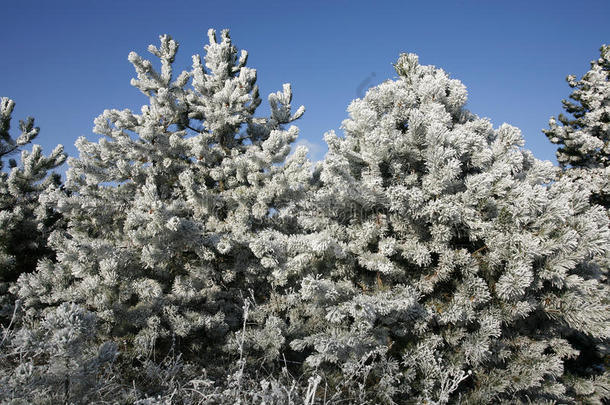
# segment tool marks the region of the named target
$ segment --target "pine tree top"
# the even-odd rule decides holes
[[[603,45],[600,49],[600,57],[592,62],[590,70],[578,81],[574,75],[567,76],[567,82],[573,90],[569,100],[562,100],[564,109],[568,115],[560,114],[557,119],[551,118],[549,122],[549,129],[542,130],[552,143],[559,145],[557,152],[557,158],[561,167],[584,168],[602,168],[610,166],[610,45]]]

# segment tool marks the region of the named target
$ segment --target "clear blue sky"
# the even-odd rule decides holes
[[[38,141],[47,152],[61,142],[72,157],[78,155],[73,142],[80,136],[99,139],[92,131],[93,119],[107,108],[130,108],[138,111],[148,100],[128,83],[134,74],[126,56],[132,49],[145,56],[147,44],[157,43],[159,34],[169,33],[181,44],[176,64],[180,69],[189,67],[193,53],[203,53],[208,28],[229,28],[235,45],[250,53],[248,65],[257,69],[262,97],[281,89],[282,83],[292,82],[294,106],[305,105],[307,113],[298,122],[302,141],[313,146],[312,157],[319,160],[327,150],[322,135],[330,129],[338,130],[349,103],[364,87],[377,84],[396,75],[391,65],[402,51],[418,53],[421,63],[440,66],[467,86],[469,93],[468,109],[481,116],[490,118],[496,128],[505,121],[522,129],[528,146],[538,158],[554,160],[554,148],[540,131],[547,126],[549,117],[562,112],[561,100],[571,93],[564,77],[569,74],[584,75],[602,43],[610,43],[610,1],[332,1],[174,1],[53,1],[5,0],[0,3],[2,46],[0,65],[0,94],[16,100],[15,119],[33,115],[42,129]]]

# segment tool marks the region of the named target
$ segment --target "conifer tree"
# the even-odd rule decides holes
[[[591,62],[591,69],[578,81],[574,75],[567,76],[567,82],[573,90],[569,100],[562,101],[566,115],[560,114],[557,121],[553,116],[549,122],[549,129],[543,131],[551,142],[559,145],[556,155],[563,170],[562,175],[568,180],[580,183],[591,190],[590,202],[604,206],[610,212],[610,50],[610,46],[604,44],[600,49],[600,58]],[[581,353],[574,365],[586,370],[600,365],[596,341],[585,335],[580,334],[574,338]],[[606,270],[604,276],[606,284],[608,281],[608,271],[610,267],[610,253],[604,257],[599,257],[597,261],[599,266]],[[610,358],[610,351],[606,348],[603,359],[606,367]]]
[[[103,136],[97,143],[80,137],[76,143],[81,156],[69,160],[66,184],[68,195],[56,192],[48,193],[45,200],[65,216],[68,229],[52,233],[51,244],[57,255],[57,263],[46,261],[39,265],[36,273],[20,278],[18,293],[31,312],[69,302],[77,303],[97,315],[101,339],[112,338],[121,342],[124,355],[155,355],[158,348],[164,354],[171,345],[185,357],[203,362],[210,357],[226,373],[226,368],[219,361],[227,334],[241,327],[243,300],[252,290],[257,298],[265,296],[270,288],[270,264],[257,258],[249,247],[264,228],[285,229],[291,222],[282,216],[284,206],[303,192],[310,174],[306,161],[306,150],[302,147],[286,160],[298,132],[295,126],[283,127],[303,115],[303,107],[292,113],[290,84],[269,96],[271,115],[267,118],[254,117],[255,111],[261,102],[256,84],[256,71],[246,66],[247,52],[238,53],[225,29],[219,41],[211,29],[205,57],[193,56],[192,70],[174,76],[172,67],[178,48],[177,42],[167,35],[160,37],[160,46],[149,46],[148,51],[161,60],[161,70],[156,72],[151,62],[133,52],[128,56],[138,75],[131,83],[150,99],[138,114],[129,110],[107,110],[95,120],[94,132]]]
[[[594,187],[592,202],[600,204],[610,209],[610,45],[603,45],[600,49],[600,58],[591,62],[591,69],[578,81],[574,75],[567,76],[567,82],[573,90],[569,100],[562,100],[564,109],[568,115],[560,114],[556,120],[553,116],[549,122],[549,129],[543,131],[551,142],[558,145],[557,158],[562,168],[567,169],[569,174],[574,177],[583,179]]]
[[[44,156],[40,145],[34,145],[31,151],[22,150],[19,163],[10,156],[19,152],[22,147],[32,142],[38,136],[39,128],[34,126],[34,121],[31,117],[19,122],[20,133],[15,139],[9,134],[12,115],[15,104],[13,100],[3,97],[0,101],[0,316],[2,323],[9,322],[14,312],[14,298],[9,292],[10,287],[22,273],[28,273],[34,270],[39,259],[53,256],[47,245],[47,237],[57,219],[57,214],[38,202],[39,196],[48,189],[58,187],[60,183],[60,174],[49,172],[63,163],[66,157],[60,144],[49,156]],[[8,170],[4,169],[7,162]]]
[[[610,338],[609,288],[599,281],[604,270],[596,259],[608,254],[610,234],[605,210],[587,203],[590,190],[581,183],[557,178],[558,170],[549,162],[540,161],[524,148],[520,130],[505,123],[497,129],[465,109],[467,94],[465,87],[438,68],[420,65],[416,55],[402,55],[395,66],[400,78],[379,85],[349,106],[350,118],[343,122],[344,137],[326,134],[329,151],[322,165],[316,170],[317,188],[300,206],[299,223],[309,234],[274,239],[266,248],[285,257],[277,282],[290,286],[263,305],[266,314],[286,321],[277,327],[286,342],[288,361],[305,361],[305,370],[322,375],[334,390],[327,398],[342,398],[357,403],[463,403],[582,402],[601,403],[610,390],[609,374],[598,361],[587,370],[569,365],[579,354],[573,339],[582,334],[602,345]]]

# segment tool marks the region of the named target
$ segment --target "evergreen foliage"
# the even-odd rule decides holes
[[[567,76],[567,82],[573,90],[569,100],[561,101],[568,116],[562,114],[558,116],[559,124],[553,116],[549,122],[549,129],[543,131],[551,142],[558,145],[557,158],[561,167],[568,170],[569,174],[574,177],[580,177],[591,183],[593,188],[592,202],[602,205],[610,210],[610,45],[603,45],[600,49],[600,58],[591,62],[591,69],[578,81],[574,75]]]
[[[47,238],[58,218],[56,213],[38,202],[39,196],[48,189],[58,187],[60,183],[60,175],[49,172],[63,163],[66,157],[60,144],[49,156],[44,156],[40,145],[34,145],[31,151],[22,151],[19,163],[10,156],[20,151],[22,147],[32,142],[38,136],[39,128],[34,126],[34,119],[30,117],[19,123],[20,134],[14,139],[10,134],[10,125],[15,104],[13,100],[3,97],[0,101],[0,320],[5,327],[10,320],[14,311],[14,296],[8,292],[20,274],[33,272],[39,259],[53,257],[53,252],[47,247]],[[2,170],[7,162],[9,167]]]
[[[150,62],[133,52],[128,56],[138,75],[131,83],[150,99],[139,114],[126,110],[107,110],[95,120],[94,132],[104,136],[98,143],[78,138],[79,159],[71,158],[65,186],[70,194],[51,192],[45,197],[67,219],[67,229],[53,233],[50,240],[57,255],[57,263],[41,262],[36,273],[20,278],[19,295],[29,309],[75,301],[97,314],[103,335],[124,339],[140,355],[152,354],[159,343],[163,351],[173,339],[178,339],[181,350],[203,361],[208,355],[217,360],[226,335],[241,326],[242,295],[251,289],[261,296],[268,290],[267,269],[253,254],[249,246],[266,226],[282,227],[282,221],[275,221],[272,213],[282,211],[282,202],[299,196],[309,175],[304,149],[299,150],[282,166],[298,131],[296,127],[282,128],[303,114],[303,107],[291,114],[291,86],[269,96],[272,116],[259,119],[253,115],[261,101],[256,84],[256,71],[246,66],[247,52],[238,53],[225,30],[219,42],[211,29],[204,62],[198,55],[193,56],[192,70],[173,77],[172,67],[179,45],[168,36],[161,36],[159,47],[149,46],[149,52],[160,59],[162,69],[158,73]]]
[[[576,339],[584,335],[602,345],[610,336],[609,290],[600,280],[607,271],[596,260],[607,255],[610,244],[609,220],[601,207],[587,205],[589,190],[581,183],[559,178],[551,163],[539,161],[524,148],[520,130],[504,123],[499,129],[464,109],[467,97],[464,86],[435,67],[419,65],[416,55],[402,55],[395,66],[400,78],[379,85],[349,106],[350,118],[343,122],[344,138],[328,133],[329,152],[316,173],[319,187],[310,193],[299,221],[309,235],[302,239],[289,267],[298,288],[273,299],[266,311],[286,320],[285,338],[291,348],[304,355],[306,368],[325,375],[339,391],[351,375],[367,393],[352,399],[353,403],[369,403],[526,402],[600,402],[610,388],[608,376],[599,359],[586,370],[568,362],[579,355]]]
[[[299,131],[290,124],[304,114],[303,106],[292,113],[290,85],[269,96],[270,117],[255,116],[260,100],[254,70],[246,66],[247,52],[237,50],[225,30],[218,39],[211,29],[204,59],[195,54],[191,69],[175,76],[172,68],[179,45],[168,35],[147,50],[160,60],[160,68],[133,52],[128,56],[138,75],[131,83],[149,98],[141,112],[106,110],[95,121],[94,131],[103,137],[96,142],[78,138],[79,157],[70,159],[65,184],[48,172],[66,159],[60,147],[45,158],[37,145],[22,154],[21,167],[9,160],[10,173],[0,172],[0,279],[5,312],[0,339],[0,404],[110,403],[159,404],[362,404],[603,403],[610,398],[610,371],[607,364],[610,333],[610,220],[601,202],[607,159],[607,87],[608,47],[602,47],[602,57],[579,83],[572,98],[582,105],[565,103],[574,120],[559,116],[563,126],[552,124],[547,134],[562,145],[560,163],[579,175],[561,175],[561,170],[524,149],[520,130],[505,123],[497,129],[466,109],[467,89],[439,68],[420,65],[416,54],[402,54],[395,65],[398,78],[384,82],[350,104],[343,137],[327,132],[328,154],[312,171],[303,147],[288,155]],[[8,133],[13,102],[2,98],[0,121],[0,158],[8,155],[38,135],[31,119],[21,124],[22,134],[14,140]]]

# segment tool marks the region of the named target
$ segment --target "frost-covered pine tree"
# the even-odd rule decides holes
[[[31,312],[69,302],[76,302],[97,315],[102,337],[117,339],[135,354],[154,354],[156,349],[168,349],[170,344],[187,358],[205,362],[209,357],[226,372],[219,360],[227,333],[241,327],[243,299],[253,293],[257,299],[264,298],[270,288],[271,261],[259,260],[250,247],[264,229],[285,229],[291,221],[283,216],[284,206],[302,193],[310,175],[304,148],[299,148],[289,159],[290,145],[297,137],[297,127],[283,127],[303,115],[304,107],[291,114],[291,89],[287,83],[281,92],[269,95],[271,116],[257,119],[254,114],[261,101],[256,84],[256,71],[246,66],[247,52],[238,53],[225,29],[219,41],[211,29],[205,57],[193,56],[192,70],[174,76],[172,67],[179,45],[169,36],[160,36],[160,46],[149,46],[148,51],[161,60],[161,70],[155,70],[152,63],[133,52],[128,56],[138,75],[131,83],[150,99],[139,114],[128,110],[107,110],[95,120],[94,132],[103,136],[97,143],[78,138],[79,158],[70,159],[65,187],[69,194],[49,193],[45,199],[66,217],[67,229],[53,233],[50,240],[57,255],[57,263],[46,261],[38,265],[37,273],[21,277],[18,294]]]
[[[550,119],[549,129],[543,131],[551,142],[560,145],[556,153],[566,181],[571,180],[591,189],[590,202],[596,204],[600,204],[610,211],[610,50],[610,46],[604,44],[600,49],[600,58],[591,62],[591,69],[578,81],[574,75],[567,76],[567,82],[573,90],[569,100],[562,101],[566,115],[560,114],[557,121],[554,117]],[[600,362],[596,357],[596,342],[585,336],[579,336],[579,347],[582,353],[577,364],[582,368],[590,368],[592,364]],[[606,284],[610,267],[610,253],[598,259],[598,265],[605,269]],[[610,353],[606,348],[605,361],[607,366],[610,357]]]
[[[574,90],[570,96],[571,100],[562,100],[565,111],[570,115],[559,114],[558,119],[550,118],[549,129],[543,131],[551,142],[558,145],[557,158],[561,166],[573,177],[581,178],[585,181],[591,183],[594,188],[592,202],[600,204],[610,209],[610,45],[603,45],[600,49],[600,58],[591,62],[591,69],[578,81],[574,75],[567,76],[568,85]]]
[[[60,144],[49,156],[44,156],[40,145],[34,145],[31,151],[23,150],[19,162],[10,157],[36,138],[40,129],[34,126],[34,119],[30,118],[19,122],[20,135],[11,138],[10,127],[12,115],[15,104],[13,100],[3,97],[0,101],[0,318],[3,324],[11,319],[14,312],[14,297],[7,291],[22,273],[28,273],[34,270],[39,259],[53,256],[47,245],[47,237],[57,219],[57,214],[38,202],[39,196],[48,189],[58,187],[60,183],[60,175],[49,172],[63,163],[66,157]]]
[[[557,169],[551,163],[537,160],[524,146],[520,130],[505,123],[497,129],[465,109],[467,94],[465,87],[438,68],[419,65],[417,55],[402,55],[395,66],[400,78],[379,85],[349,106],[350,118],[343,122],[344,137],[326,134],[329,152],[315,174],[319,186],[302,205],[298,223],[310,234],[271,242],[266,247],[283,251],[288,259],[278,280],[293,287],[275,295],[264,306],[269,318],[285,320],[278,328],[286,342],[287,361],[304,361],[306,371],[322,375],[331,388],[327,399],[346,399],[355,403],[506,403],[555,401],[600,403],[610,392],[609,374],[596,362],[587,371],[570,365],[579,354],[574,341],[582,334],[602,345],[610,336],[610,297],[608,287],[598,281],[603,271],[595,259],[606,254],[610,246],[608,219],[602,207],[588,205],[589,189],[581,183],[557,179]]]

